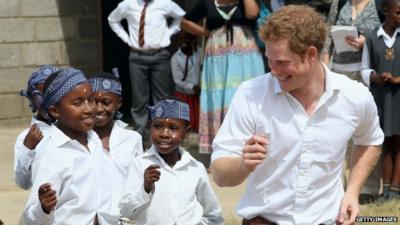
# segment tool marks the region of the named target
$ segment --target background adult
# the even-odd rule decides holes
[[[211,143],[223,120],[225,113],[238,86],[245,80],[260,75],[264,73],[264,67],[262,57],[257,46],[251,29],[254,24],[259,12],[259,8],[255,0],[199,0],[190,11],[189,10],[182,20],[181,27],[186,31],[195,35],[207,36],[208,38],[205,49],[205,54],[201,79],[199,137],[200,139],[199,144],[200,152],[207,153],[211,153]],[[196,23],[205,18],[207,22],[205,28]]]
[[[329,55],[332,55],[331,70],[344,74],[355,80],[362,82],[362,79],[360,75],[362,50],[365,40],[365,33],[375,29],[380,25],[380,21],[376,4],[381,4],[373,0],[348,0],[343,3],[341,0],[333,0],[328,18],[328,25],[338,25],[355,26],[359,35],[357,38],[350,36],[346,37],[346,42],[356,50],[354,51],[349,51],[338,53],[334,50],[333,42],[329,34],[327,37],[325,44],[326,43],[324,50],[324,61],[327,65],[329,62]]]
[[[350,37],[346,39],[347,43],[353,47],[356,51],[349,51],[337,54],[332,40],[329,34],[327,37],[323,56],[325,64],[329,64],[329,58],[332,57],[331,67],[333,71],[341,73],[346,75],[353,79],[364,83],[360,72],[361,68],[362,50],[365,40],[365,34],[379,27],[380,22],[383,18],[382,14],[380,10],[382,0],[333,0],[328,18],[328,25],[349,25],[356,26],[359,36],[358,38],[352,38]],[[374,169],[365,185],[360,196],[360,203],[365,204],[371,202],[379,194],[381,174],[379,166]],[[347,167],[351,167],[351,159],[348,157]]]
[[[170,54],[166,48],[171,44],[170,37],[180,30],[180,19],[184,12],[176,3],[171,0],[123,0],[111,13],[108,18],[111,29],[130,47],[129,64],[132,98],[131,112],[134,130],[139,132],[144,138],[147,136],[146,127],[148,119],[148,112],[146,106],[154,104],[164,98],[173,94],[174,90],[174,83],[171,73]],[[128,25],[128,33],[123,27],[121,23],[126,18]]]

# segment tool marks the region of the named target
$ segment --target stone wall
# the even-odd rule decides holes
[[[27,101],[19,95],[19,91],[25,87],[27,79],[32,71],[44,64],[53,64],[61,67],[72,66],[79,68],[88,73],[92,73],[101,70],[102,65],[100,1],[93,0],[0,0],[0,100],[1,104],[0,117],[0,122],[7,120],[26,118],[31,116]]]

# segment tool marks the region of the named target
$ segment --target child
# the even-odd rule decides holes
[[[49,65],[45,65],[32,73],[28,81],[26,90],[21,90],[21,95],[26,97],[29,101],[32,113],[37,113],[32,116],[31,123],[31,127],[24,130],[17,137],[14,149],[14,178],[17,185],[24,189],[29,189],[32,185],[32,170],[31,172],[32,165],[36,152],[36,147],[43,137],[43,136],[47,136],[47,133],[50,128],[51,121],[48,117],[46,113],[44,113],[40,105],[42,98],[44,83],[48,76],[60,70],[57,67]]]
[[[400,103],[400,66],[399,62],[400,50],[400,42],[398,36],[400,32],[400,0],[384,0],[382,6],[383,11],[386,17],[385,22],[376,30],[367,37],[363,53],[363,66],[362,74],[364,78],[371,78],[369,79],[364,79],[367,83],[371,82],[370,88],[378,108],[381,126],[385,134],[385,139],[383,147],[383,194],[379,200],[385,200],[395,198],[400,198]]]
[[[172,56],[171,61],[171,66],[173,78],[176,85],[176,89],[175,96],[184,101],[189,103],[190,109],[190,115],[191,119],[190,124],[193,131],[198,131],[199,113],[199,99],[200,87],[199,85],[201,69],[201,50],[197,46],[196,37],[193,35],[183,31],[180,32],[179,39],[181,45],[177,52]]]
[[[191,224],[203,224],[218,225],[223,224],[223,219],[221,213],[221,209],[209,182],[205,167],[182,148],[178,146],[188,134],[190,127],[189,106],[181,101],[169,98],[161,101],[154,106],[150,108],[150,117],[151,123],[150,128],[152,144],[151,148],[146,152],[134,160],[129,172],[129,176],[125,188],[125,193],[120,203],[122,215],[136,221],[138,225],[150,224],[154,225]]]
[[[116,111],[120,108],[122,103],[121,94],[122,88],[116,70],[113,70],[114,74],[104,72],[94,75],[89,81],[92,87],[94,100],[96,104],[94,130],[99,136],[106,152],[108,152],[113,165],[112,189],[113,189],[112,207],[118,215],[120,210],[118,205],[121,198],[126,178],[128,176],[129,166],[132,162],[133,158],[143,153],[142,142],[142,138],[140,134],[134,131],[126,129],[127,124],[119,120],[114,120],[115,117],[119,117],[120,113]]]
[[[101,141],[92,129],[94,124],[94,102],[91,87],[84,75],[81,71],[73,68],[69,68],[52,75],[46,80],[42,106],[56,122],[51,127],[46,144],[41,146],[41,155],[36,159],[33,170],[34,181],[30,199],[25,210],[25,220],[29,225],[40,224],[78,224],[87,225],[100,224],[118,224],[118,216],[110,215],[111,201],[111,194],[109,164],[105,153],[102,149]]]

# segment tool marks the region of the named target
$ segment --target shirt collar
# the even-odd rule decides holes
[[[131,134],[126,134],[128,133],[123,131],[125,131],[128,124],[120,120],[115,120],[114,123],[113,127],[111,131],[109,142],[110,152],[113,149],[122,142],[126,141],[127,139],[132,138]]]
[[[385,35],[387,36],[386,32],[384,30],[382,25],[381,24],[377,31],[377,36],[378,38],[382,36],[386,36]],[[394,33],[393,37],[395,37],[399,32],[400,34],[400,27],[397,27]]]
[[[334,76],[324,63],[322,63],[323,65],[325,80],[325,91],[323,92],[330,94],[328,93],[332,93],[334,90],[338,90],[341,88],[333,82],[332,81],[332,76]],[[278,94],[283,93],[283,92],[279,84],[279,82],[277,78],[275,77],[273,77],[274,81],[274,89],[276,94]],[[272,77],[272,74],[271,75]]]
[[[129,125],[128,124],[120,120],[115,120],[114,123],[114,127],[117,126],[121,128],[125,128]]]
[[[73,142],[80,143],[75,140],[74,140],[69,137],[63,132],[54,124],[52,124],[51,127],[51,137],[55,144],[55,147],[59,147],[69,142]],[[88,133],[87,131],[88,137],[88,144],[93,138],[94,133],[91,129]]]
[[[41,128],[46,127],[50,128],[50,125],[45,122],[42,121],[37,119],[35,116],[32,116],[31,123],[31,125],[36,124],[34,123],[39,124],[37,125]]]
[[[176,163],[173,169],[177,169],[186,165],[192,162],[196,162],[195,160],[184,148],[180,147],[181,157],[181,159],[177,162]],[[163,167],[167,167],[167,165],[166,163],[159,154],[157,150],[155,149],[154,145],[152,145],[149,150],[148,150],[142,155],[145,157],[153,157],[158,159],[161,163]]]
[[[377,31],[377,37],[379,38],[381,36],[385,35],[385,30],[384,32],[383,27],[384,26],[380,25]]]

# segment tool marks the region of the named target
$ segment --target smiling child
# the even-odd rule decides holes
[[[207,224],[218,225],[223,224],[223,219],[220,206],[215,194],[211,188],[205,167],[180,146],[181,142],[188,136],[190,119],[188,104],[171,97],[159,102],[154,106],[150,108],[150,114],[151,124],[150,129],[152,144],[151,148],[142,155],[135,159],[130,169],[129,174],[125,188],[125,193],[121,202],[121,211],[122,215],[136,221],[138,225],[151,224],[155,225],[192,224]]]

